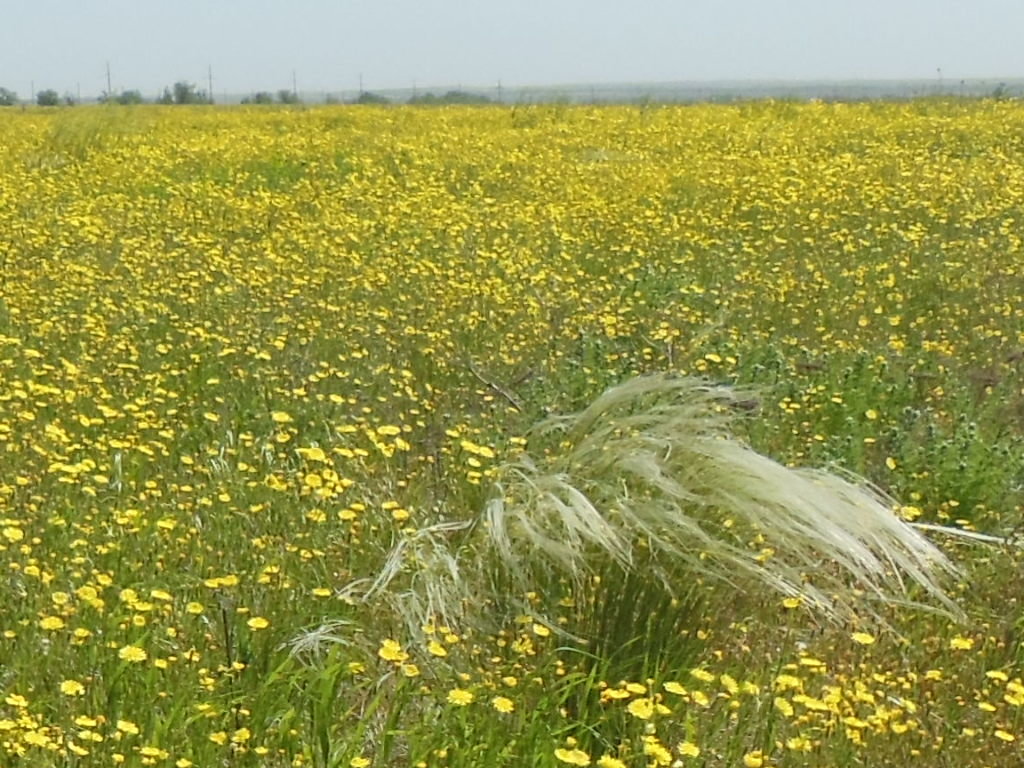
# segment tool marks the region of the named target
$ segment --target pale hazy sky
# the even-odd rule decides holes
[[[215,94],[289,88],[294,70],[301,91],[349,90],[357,88],[361,72],[366,89],[439,85],[519,85],[688,80],[937,78],[938,67],[946,79],[1024,77],[1024,0],[552,0],[172,0],[4,0],[0,22],[0,84],[28,97],[32,86],[94,96],[106,88],[106,64],[109,60],[114,89],[136,88],[149,95],[182,78],[206,87],[207,67],[212,66]]]

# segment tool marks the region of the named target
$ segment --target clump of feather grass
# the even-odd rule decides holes
[[[937,547],[894,513],[895,502],[861,479],[820,470],[789,468],[759,453],[733,435],[734,420],[745,398],[733,390],[690,378],[656,375],[635,378],[606,391],[581,413],[545,419],[529,433],[530,451],[503,465],[497,473],[495,494],[478,518],[428,527],[396,546],[384,568],[363,595],[389,600],[413,627],[434,616],[452,624],[477,623],[481,606],[514,602],[512,595],[494,595],[495,585],[519,593],[561,580],[585,589],[600,574],[610,595],[607,573],[644,574],[671,595],[688,593],[695,582],[718,580],[744,590],[755,584],[786,596],[797,596],[823,617],[834,619],[872,610],[866,596],[879,601],[939,605],[952,614],[959,612],[942,587],[957,569]],[[459,546],[449,544],[453,531],[459,531]]]

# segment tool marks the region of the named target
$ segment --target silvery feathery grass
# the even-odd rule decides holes
[[[691,379],[661,375],[636,378],[608,390],[580,414],[549,419],[536,427],[534,438],[551,445],[543,457],[525,455],[503,468],[499,495],[489,503],[486,514],[491,543],[512,569],[530,569],[529,561],[541,555],[575,578],[592,568],[594,560],[611,559],[625,571],[637,567],[639,552],[652,575],[672,585],[694,574],[736,580],[748,577],[785,595],[798,595],[828,615],[851,610],[860,590],[885,600],[905,600],[908,580],[953,610],[940,582],[956,569],[936,547],[893,513],[894,502],[863,481],[820,470],[788,468],[757,452],[732,435],[732,421],[743,398],[732,390]]]
[[[956,613],[941,585],[956,569],[939,549],[892,511],[896,503],[860,479],[821,470],[789,468],[755,451],[732,434],[733,422],[745,398],[734,390],[689,378],[655,375],[638,377],[609,389],[579,414],[547,418],[529,433],[529,450],[498,469],[495,494],[477,519],[423,529],[397,546],[365,596],[387,596],[412,625],[432,615],[456,624],[469,618],[484,599],[507,603],[512,597],[493,594],[496,582],[517,593],[562,579],[583,587],[599,574],[612,595],[608,573],[645,575],[672,594],[686,594],[694,582],[716,579],[745,588],[755,585],[802,600],[822,615],[832,618],[871,609],[866,597],[888,602],[916,602],[923,596]]]

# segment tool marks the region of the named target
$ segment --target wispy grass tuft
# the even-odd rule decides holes
[[[398,544],[364,596],[388,599],[413,627],[435,616],[455,624],[481,621],[481,606],[514,606],[517,596],[567,582],[583,595],[596,587],[612,598],[639,577],[655,587],[644,592],[664,609],[665,599],[691,600],[694,585],[718,581],[746,591],[754,586],[801,599],[811,609],[830,620],[872,610],[872,601],[939,605],[951,614],[959,611],[942,586],[957,569],[937,547],[894,513],[896,503],[862,479],[821,470],[789,468],[755,451],[733,434],[734,421],[747,395],[691,378],[653,375],[635,378],[606,391],[581,413],[545,419],[530,432],[527,451],[498,469],[494,496],[478,518],[423,529]],[[595,629],[610,620],[606,617],[585,623]],[[460,531],[458,548],[451,545],[452,534]]]
[[[494,548],[506,564],[527,581],[539,556],[577,581],[610,560],[626,573],[640,567],[671,589],[681,591],[696,578],[717,578],[741,587],[755,583],[789,596],[800,596],[809,606],[832,618],[864,609],[862,592],[884,601],[913,600],[912,584],[953,613],[957,608],[944,593],[942,582],[956,570],[943,553],[893,512],[896,503],[862,480],[821,470],[789,468],[761,454],[733,436],[733,421],[746,397],[730,389],[687,378],[657,375],[636,378],[610,389],[579,414],[548,419],[532,430],[533,450],[501,469],[498,495],[486,506],[487,531]]]

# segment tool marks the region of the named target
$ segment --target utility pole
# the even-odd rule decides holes
[[[358,78],[359,82],[359,96],[362,96],[364,91],[363,84],[363,75],[360,71]]]
[[[214,104],[212,69],[212,65],[208,65],[208,99],[210,104]]]
[[[113,98],[111,79],[110,65],[109,60],[106,63],[106,70],[107,92],[107,97],[108,101]]]
[[[30,90],[30,96],[31,102],[35,103],[35,91],[34,80],[31,81]]]
[[[500,78],[497,83],[497,102],[501,104],[503,100],[502,95],[502,82]]]
[[[295,101],[298,102],[299,98],[298,99],[297,81],[296,72],[293,68],[292,77],[292,86],[293,86],[292,90]]]

